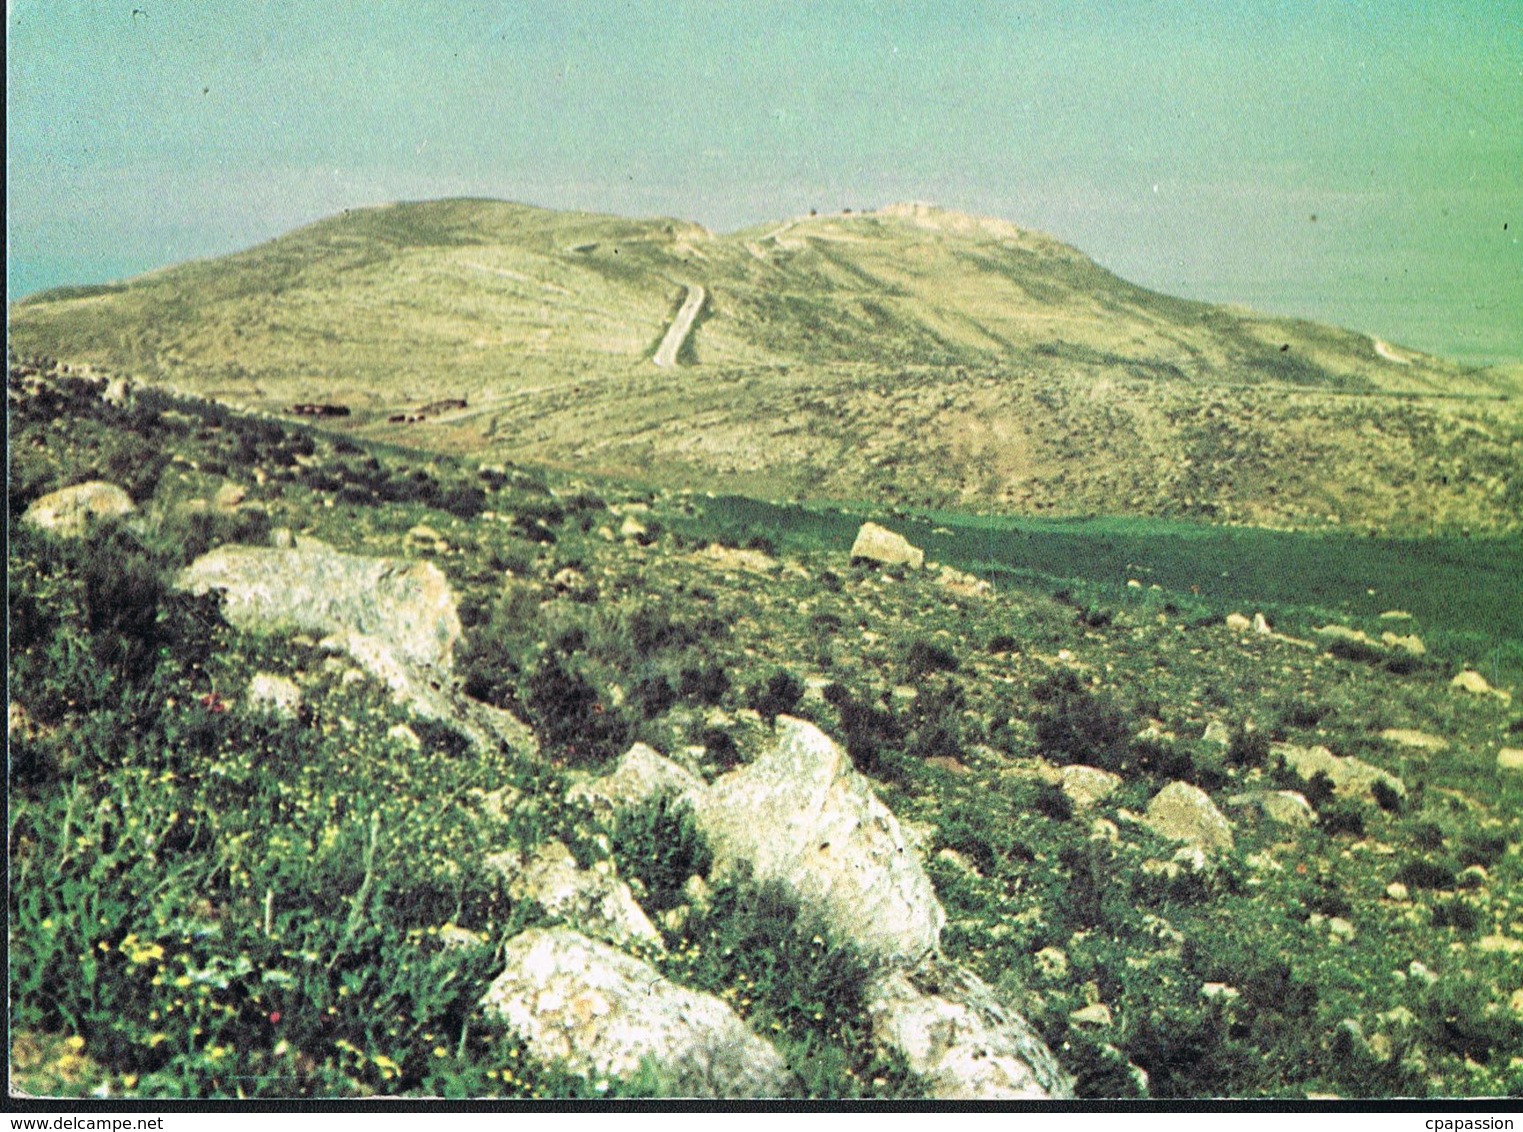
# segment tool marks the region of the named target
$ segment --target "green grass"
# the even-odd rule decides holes
[[[999,585],[1089,583],[1108,601],[1138,603],[1144,596],[1128,592],[1127,580],[1159,586],[1180,601],[1201,608],[1282,614],[1302,633],[1332,617],[1360,625],[1426,633],[1462,662],[1487,669],[1492,680],[1508,682],[1523,674],[1523,537],[1397,539],[1207,526],[1176,521],[1123,518],[1068,520],[1009,519],[943,511],[887,517],[866,508],[826,509],[726,496],[694,500],[706,523],[738,545],[757,537],[799,550],[847,549],[863,521],[870,519],[901,533],[933,560],[984,575]],[[1409,612],[1415,620],[1381,623],[1378,615],[1391,609]]]

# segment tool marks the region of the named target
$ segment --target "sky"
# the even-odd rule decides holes
[[[1467,362],[1523,359],[1523,0],[1212,0],[873,2],[866,0],[538,0],[530,2],[279,0],[9,0],[7,12],[7,288],[11,298],[59,283],[99,282],[249,246],[344,208],[395,200],[470,195],[637,216],[678,216],[721,232],[805,213],[919,200],[1014,221],[1068,241],[1127,279],[1164,292],[1328,321]]]

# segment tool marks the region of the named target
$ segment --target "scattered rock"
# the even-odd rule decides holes
[[[1409,901],[1410,895],[1408,887],[1399,881],[1388,884],[1385,891],[1388,898],[1397,903],[1405,903]]]
[[[505,947],[506,966],[483,998],[483,1007],[501,1017],[521,1036],[535,1056],[586,1076],[633,1077],[646,1061],[658,1067],[673,1095],[733,1099],[787,1096],[798,1088],[782,1057],[769,1044],[749,1032],[730,1007],[716,997],[672,985],[655,968],[567,928],[535,929],[514,937]]]
[[[1456,675],[1451,682],[1451,685],[1473,695],[1494,695],[1505,704],[1511,702],[1511,693],[1504,690],[1493,688],[1480,673],[1473,670],[1467,669]]]
[[[1424,643],[1419,636],[1414,634],[1402,636],[1389,631],[1381,633],[1381,642],[1388,647],[1405,652],[1412,656],[1423,656],[1427,652]]]
[[[408,530],[403,541],[404,548],[409,551],[430,551],[436,553],[443,553],[449,550],[449,543],[436,529],[423,524],[418,524]]]
[[[1061,768],[1061,788],[1073,804],[1081,808],[1091,807],[1103,801],[1116,791],[1123,782],[1119,775],[1102,769],[1079,764],[1074,764]]]
[[[1217,721],[1212,721],[1207,724],[1202,736],[1202,741],[1225,747],[1231,746],[1232,737],[1230,728],[1224,723]]]
[[[611,772],[603,776],[580,780],[567,791],[567,801],[585,802],[599,812],[616,813],[636,807],[660,794],[696,794],[704,789],[702,782],[693,774],[645,744],[636,742],[617,762]]]
[[[1380,733],[1382,738],[1397,745],[1409,748],[1438,752],[1447,749],[1448,744],[1445,739],[1416,730],[1389,728]]]
[[[1103,1003],[1095,1003],[1071,1012],[1068,1018],[1076,1024],[1103,1028],[1111,1026],[1113,1021],[1111,1012],[1108,1006]]]
[[[753,763],[722,777],[706,790],[688,793],[697,821],[714,851],[716,870],[747,861],[758,879],[776,879],[791,888],[805,907],[819,913],[836,934],[875,958],[914,960],[937,949],[946,914],[898,822],[840,748],[812,724],[786,716],[778,716],[776,747]]]
[[[940,565],[937,580],[938,585],[956,595],[971,598],[986,598],[992,596],[994,589],[991,583],[974,575],[960,571],[945,565]]]
[[[1231,613],[1226,616],[1225,621],[1227,628],[1235,632],[1248,632],[1252,627],[1252,621],[1247,617],[1239,613]]]
[[[1344,917],[1329,917],[1326,923],[1330,936],[1344,942],[1350,942],[1355,938],[1357,933],[1354,925]]]
[[[1241,993],[1238,989],[1228,984],[1217,982],[1207,982],[1202,985],[1199,992],[1201,997],[1210,1002],[1226,1004],[1234,1002],[1240,999]]]
[[[976,866],[965,856],[954,848],[944,847],[935,854],[936,859],[949,863],[965,873],[975,876],[981,875]]]
[[[1038,974],[1051,981],[1061,981],[1067,977],[1070,965],[1066,953],[1057,947],[1049,946],[1037,952],[1034,959]]]
[[[1150,802],[1142,821],[1157,833],[1172,840],[1185,842],[1204,850],[1223,850],[1232,848],[1233,838],[1230,825],[1205,792],[1190,784],[1176,781],[1163,788]]]
[[[96,523],[132,513],[136,508],[127,492],[115,485],[100,481],[90,481],[47,494],[33,501],[22,516],[21,522],[69,538],[83,537]]]
[[[1265,617],[1261,612],[1256,612],[1253,618],[1252,624],[1252,628],[1254,632],[1260,635],[1271,635],[1274,631],[1272,627]]]
[[[296,719],[302,704],[301,692],[295,683],[288,678],[260,671],[251,679],[246,691],[246,702],[251,710],[273,714],[288,719]]]
[[[1516,938],[1499,934],[1489,934],[1478,940],[1476,944],[1477,948],[1483,952],[1494,953],[1516,954],[1523,953],[1523,939]]]
[[[1387,620],[1412,620],[1412,614],[1406,611],[1400,610],[1388,610],[1379,614],[1380,619]]]
[[[224,510],[235,510],[247,499],[247,489],[242,485],[231,482],[224,482],[213,497],[213,504],[218,508]]]
[[[870,988],[868,1010],[876,1042],[902,1055],[911,1069],[925,1080],[931,1098],[942,1100],[1072,1098],[1072,1085],[1038,1035],[1024,1019],[1004,1006],[988,986],[970,973],[933,957],[911,971],[894,971],[878,977]]]
[[[632,516],[625,516],[619,530],[619,536],[626,539],[637,539],[648,534],[647,527]]]
[[[1325,747],[1302,748],[1287,744],[1271,744],[1272,755],[1283,757],[1288,765],[1304,780],[1309,780],[1319,772],[1326,774],[1336,793],[1347,796],[1371,796],[1375,783],[1380,782],[1399,796],[1406,797],[1406,788],[1401,779],[1354,757],[1338,757]]]
[[[1315,810],[1301,793],[1290,791],[1253,791],[1248,793],[1235,795],[1228,799],[1228,806],[1252,807],[1256,809],[1266,818],[1279,824],[1299,828],[1310,827],[1316,823],[1317,817]]]
[[[864,559],[888,565],[904,564],[913,569],[920,569],[924,563],[924,552],[911,544],[902,536],[872,522],[867,522],[860,528],[850,552],[850,559]]]
[[[1523,749],[1515,748],[1503,748],[1498,751],[1496,763],[1499,770],[1523,771]]]
[[[725,547],[715,543],[705,548],[699,558],[721,569],[767,574],[776,570],[779,564],[776,559],[759,550],[751,549],[737,549]]]
[[[560,917],[587,935],[622,947],[636,941],[664,951],[663,939],[635,901],[627,885],[619,880],[610,862],[602,862],[590,869],[580,869],[567,846],[557,840],[543,844],[534,855],[526,860],[511,852],[492,854],[484,862],[509,882],[509,894],[516,899],[535,901],[548,915]]]

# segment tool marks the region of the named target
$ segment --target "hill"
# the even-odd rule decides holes
[[[1523,508],[1515,457],[1523,436],[1515,373],[1471,370],[1348,331],[1167,297],[1125,282],[1062,242],[1003,222],[906,204],[869,213],[806,217],[721,237],[675,219],[641,221],[460,199],[351,211],[233,256],[170,268],[121,284],[40,294],[11,307],[12,347],[272,412],[315,401],[349,410],[337,427],[361,436],[441,451],[504,454],[662,484],[779,497],[857,500],[1041,515],[1132,514],[1303,528],[1342,524],[1396,533],[1517,527]],[[703,306],[672,367],[650,364],[680,305],[698,287]]]
[[[981,1041],[948,1000],[981,985],[980,1011],[1057,1064],[1042,1080],[1088,1098],[1514,1096],[1523,1084],[1522,755],[1516,589],[1452,606],[1434,596],[1505,578],[1518,541],[1430,540],[1398,570],[1399,548],[1368,540],[1148,524],[1021,526],[942,515],[943,527],[639,487],[564,472],[412,452],[158,391],[17,364],[9,376],[9,799],[12,1082],[30,1093],[135,1097],[646,1097],[744,1083],[815,1098],[949,1096],[941,1045]],[[803,846],[819,871],[889,832],[923,903],[943,911],[935,963],[910,968],[866,949],[874,937],[808,885],[782,886],[718,861],[733,831],[702,824],[702,804],[754,778],[804,733],[840,757],[815,805],[784,808],[785,825],[856,800],[871,819]],[[516,996],[513,974],[529,942],[565,939],[572,928],[608,939],[619,964],[647,973],[634,992]],[[746,1061],[710,1056],[706,1078],[676,1057],[604,1068],[576,1061],[610,1012],[642,1043],[719,1016]],[[865,517],[922,541],[940,562],[888,564],[852,551]],[[93,479],[115,485],[71,531],[52,493]],[[624,1023],[667,994],[699,1003],[675,1028]],[[260,564],[240,601],[193,585],[240,561]],[[1251,596],[1260,558],[1285,563],[1270,605]],[[627,793],[659,774],[695,806]],[[549,1041],[535,1028],[568,1001],[582,1014]],[[884,1019],[884,981],[922,1010]],[[767,839],[778,806],[743,810]],[[1202,567],[1233,578],[1192,587]]]

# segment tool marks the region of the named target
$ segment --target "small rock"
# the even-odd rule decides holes
[[[1252,628],[1254,632],[1260,635],[1269,635],[1273,633],[1273,628],[1261,612],[1256,612],[1252,622]]]
[[[388,729],[387,734],[389,738],[399,741],[413,750],[420,750],[422,745],[420,738],[412,728],[404,723],[398,723]]]
[[[1400,797],[1405,797],[1407,790],[1401,779],[1354,757],[1338,757],[1325,747],[1303,748],[1284,743],[1271,745],[1271,753],[1281,758],[1304,780],[1310,780],[1319,772],[1326,774],[1336,793],[1342,796],[1373,796],[1373,790],[1377,781]]]
[[[943,564],[939,569],[937,584],[950,592],[959,596],[971,598],[987,598],[995,592],[991,583],[974,575],[959,571]]]
[[[1409,901],[1410,895],[1408,887],[1404,884],[1400,882],[1393,882],[1387,886],[1385,891],[1388,898],[1393,901],[1399,903],[1404,903]]]
[[[1224,747],[1230,746],[1232,739],[1231,731],[1226,724],[1219,721],[1212,721],[1207,724],[1202,736],[1202,741],[1219,745]]]
[[[663,951],[663,939],[635,901],[629,889],[611,870],[579,869],[569,849],[557,840],[542,845],[533,857],[526,860],[511,852],[491,854],[484,861],[509,882],[509,893],[516,899],[534,900],[550,915],[560,917],[587,935],[620,946],[637,941]]]
[[[1240,991],[1231,985],[1219,982],[1206,982],[1200,989],[1200,996],[1210,1002],[1219,1002],[1225,1004],[1237,1001],[1241,996]]]
[[[1095,1003],[1071,1012],[1069,1016],[1070,1020],[1080,1025],[1086,1025],[1098,1027],[1108,1027],[1112,1025],[1112,1015],[1108,1006],[1103,1003]]]
[[[632,516],[625,516],[619,530],[620,537],[627,539],[637,539],[648,534],[647,527]]]
[[[1185,782],[1171,782],[1150,801],[1143,821],[1157,833],[1172,840],[1187,842],[1206,850],[1223,850],[1232,848],[1233,838],[1230,825],[1205,792]]]
[[[1480,673],[1474,670],[1467,669],[1462,671],[1453,678],[1451,685],[1473,695],[1494,695],[1504,703],[1511,703],[1511,694],[1504,690],[1493,688]]]
[[[1423,640],[1415,634],[1403,636],[1388,631],[1382,633],[1381,640],[1386,646],[1406,652],[1412,656],[1425,656],[1426,650]]]
[[[1254,791],[1244,794],[1234,795],[1228,799],[1228,806],[1255,807],[1266,818],[1279,824],[1300,828],[1306,828],[1316,824],[1317,814],[1302,793],[1291,791]]]
[[[705,548],[700,557],[722,569],[744,571],[761,574],[770,574],[778,568],[778,561],[760,550],[752,549],[733,549],[714,543]]]
[[[247,497],[247,489],[242,485],[231,482],[226,482],[219,488],[214,497],[213,502],[216,507],[223,510],[235,510]]]
[[[966,873],[976,876],[981,875],[976,866],[961,853],[951,847],[945,847],[936,852],[936,859],[946,862]]]
[[[1513,991],[1509,1001],[1509,1007],[1514,1014],[1523,1018],[1523,987]]]
[[[1120,832],[1118,826],[1108,819],[1101,817],[1093,820],[1090,829],[1090,840],[1103,841],[1115,844],[1120,842]]]
[[[1382,738],[1397,745],[1409,748],[1436,752],[1445,750],[1449,745],[1443,738],[1416,730],[1388,728],[1380,733]]]
[[[1235,632],[1247,632],[1252,628],[1253,622],[1247,617],[1238,613],[1231,613],[1226,616],[1225,621],[1227,628]]]
[[[404,547],[410,551],[425,550],[430,550],[441,553],[449,549],[449,544],[439,532],[432,527],[422,524],[418,524],[411,528],[404,537]]]
[[[850,552],[850,558],[854,560],[861,559],[892,565],[902,564],[918,570],[924,565],[924,551],[910,544],[903,536],[871,522],[867,522],[860,528]]]
[[[1061,981],[1067,977],[1070,965],[1066,953],[1058,947],[1049,946],[1038,951],[1034,957],[1037,972],[1043,977],[1051,981]]]
[[[1388,610],[1379,614],[1380,619],[1387,620],[1412,620],[1412,614],[1406,611],[1400,610]]]
[[[246,691],[246,701],[250,710],[264,712],[288,719],[296,718],[302,705],[301,693],[295,682],[285,677],[260,671],[251,679]]]
[[[69,538],[83,537],[96,523],[132,513],[136,508],[127,492],[115,485],[100,481],[90,481],[47,494],[35,500],[23,514],[21,522]]]
[[[605,813],[615,813],[634,808],[663,793],[684,794],[700,791],[704,785],[697,777],[679,765],[643,743],[636,743],[620,758],[611,772],[603,776],[579,781],[566,793],[567,801],[584,802]]]
[[[1523,749],[1515,748],[1501,748],[1497,754],[1496,764],[1499,770],[1523,771]]]
[[[1523,939],[1516,938],[1499,934],[1491,934],[1481,938],[1476,945],[1482,952],[1513,954],[1523,953]]]
[[[1102,769],[1078,764],[1063,766],[1061,788],[1073,804],[1081,808],[1094,806],[1113,794],[1121,786],[1122,780],[1119,775]]]
[[[1438,982],[1439,976],[1420,961],[1414,959],[1409,965],[1407,973],[1409,977],[1430,987]]]
[[[295,538],[291,529],[286,527],[275,527],[270,532],[269,539],[271,547],[279,549],[292,549],[295,544]]]
[[[1345,942],[1352,941],[1356,936],[1357,932],[1355,926],[1345,918],[1335,916],[1328,919],[1327,926],[1330,935]]]

